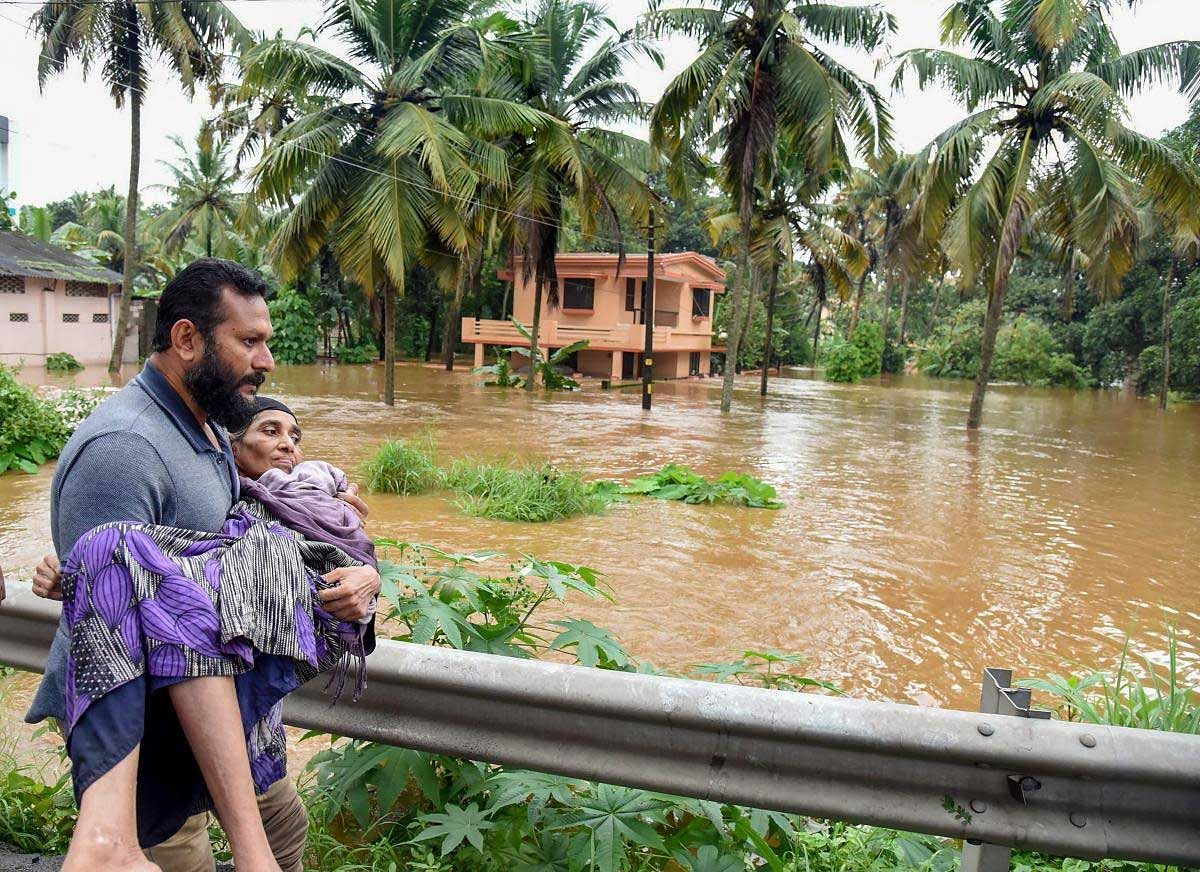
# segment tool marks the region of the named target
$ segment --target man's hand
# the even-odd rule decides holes
[[[318,595],[327,611],[336,618],[345,621],[358,621],[368,616],[371,602],[381,589],[381,581],[378,572],[371,566],[337,568],[322,577],[327,581],[338,585],[333,588],[319,591]]]
[[[32,585],[33,592],[40,597],[56,600],[62,600],[61,579],[61,568],[58,558],[54,555],[45,555],[35,570]]]
[[[348,484],[346,491],[338,493],[337,498],[347,503],[359,516],[361,520],[365,522],[369,514],[369,509],[366,503],[358,496],[359,492],[359,486],[352,482]]]

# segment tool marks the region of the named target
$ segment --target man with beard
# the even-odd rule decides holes
[[[217,532],[239,495],[238,475],[226,429],[241,429],[255,413],[255,393],[275,364],[267,345],[272,333],[263,278],[236,263],[205,257],[187,266],[165,287],[158,308],[153,353],[140,374],[93,413],[75,432],[60,455],[51,490],[51,529],[56,552],[63,560],[81,536],[101,524],[121,521]],[[271,853],[284,871],[300,870],[307,830],[307,815],[292,783],[285,777],[257,799]],[[178,833],[145,853],[166,872],[212,872],[214,864],[205,814],[191,817]],[[65,721],[66,662],[71,641],[61,624],[48,657],[46,672],[26,720],[33,724],[50,717]],[[181,744],[181,727],[165,693],[150,695],[145,743]],[[379,575],[372,567],[358,567],[340,580],[339,593],[360,589],[378,593]],[[357,620],[365,616],[364,597],[347,596],[327,605],[338,619]],[[60,599],[60,589],[35,582],[36,594]],[[196,766],[194,759],[179,759],[179,766]],[[153,803],[137,813],[153,816]]]

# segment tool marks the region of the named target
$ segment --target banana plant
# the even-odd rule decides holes
[[[589,346],[589,340],[580,340],[557,350],[547,360],[541,348],[533,349],[533,338],[529,330],[515,318],[509,318],[521,335],[532,344],[528,347],[512,347],[506,350],[530,359],[531,378],[536,379],[539,374],[546,390],[576,390],[580,388],[579,382],[574,379],[559,372],[558,367],[563,366],[572,355]]]

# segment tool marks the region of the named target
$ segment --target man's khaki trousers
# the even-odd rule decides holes
[[[267,838],[274,855],[283,872],[301,872],[307,834],[307,812],[290,779],[284,777],[257,798]],[[210,817],[208,812],[190,817],[175,835],[144,852],[147,858],[159,865],[164,872],[214,872],[215,862],[208,831]]]

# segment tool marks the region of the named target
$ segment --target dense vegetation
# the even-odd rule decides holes
[[[187,89],[205,81],[218,107],[191,144],[177,138],[166,204],[145,207],[137,197],[136,144],[128,195],[106,189],[19,211],[21,228],[123,271],[137,292],[153,294],[188,259],[211,252],[265,271],[278,291],[279,358],[302,363],[320,352],[347,362],[440,355],[452,367],[460,314],[507,319],[512,295],[496,272],[513,251],[540,287],[530,338],[535,360],[541,311],[559,302],[548,266],[557,250],[644,249],[642,226],[651,205],[659,215],[661,251],[695,249],[723,260],[731,289],[717,301],[713,333],[730,351],[727,369],[826,362],[831,379],[849,381],[915,366],[937,375],[979,380],[971,420],[977,425],[987,378],[1066,386],[1126,384],[1160,394],[1168,360],[1167,388],[1182,396],[1200,391],[1200,305],[1191,275],[1197,247],[1197,116],[1156,141],[1124,127],[1125,103],[1147,85],[1166,81],[1194,95],[1200,70],[1194,43],[1171,43],[1122,55],[1109,25],[1111,0],[1087,0],[1070,16],[1034,15],[1026,2],[949,3],[940,46],[903,52],[893,65],[894,86],[946,87],[970,115],[914,156],[894,153],[887,97],[838,62],[847,48],[884,54],[897,24],[882,6],[791,5],[783,0],[712,0],[709,10],[649,8],[634,31],[620,32],[592,0],[540,0],[519,13],[497,5],[424,1],[329,3],[321,30],[265,38],[248,33],[221,3],[180,3],[180,27],[136,15],[146,51],[159,52]],[[112,56],[112,99],[132,106],[135,143],[147,78],[140,56],[123,56],[104,15],[81,19],[76,8],[47,3],[32,18],[43,47],[43,80],[79,57]],[[660,63],[656,39],[679,34],[698,43],[698,59],[675,78],[655,105],[645,104],[626,74],[632,57]],[[399,77],[395,92],[375,93],[383,70]],[[646,124],[647,140],[618,131],[620,125]],[[332,53],[323,40],[338,40],[349,54]],[[765,59],[749,77],[745,57]]]

